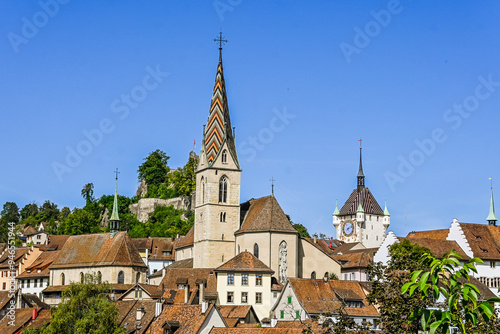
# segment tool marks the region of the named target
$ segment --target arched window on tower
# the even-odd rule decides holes
[[[120,271],[118,275],[118,282],[116,283],[120,284],[124,284],[124,272],[122,271]]]
[[[202,188],[202,203],[205,203],[205,180],[203,176],[201,180]]]
[[[221,157],[222,161],[222,163],[225,163],[223,164],[227,163],[227,150],[223,150]]]
[[[255,243],[254,246],[254,256],[258,258],[259,258],[259,247],[257,243]]]
[[[314,270],[311,274],[311,279],[316,279],[316,273]]]
[[[65,274],[63,273],[61,273],[60,277],[60,281],[61,285],[65,285]]]
[[[219,203],[226,203],[227,201],[227,196],[228,180],[226,176],[222,176],[219,182]]]

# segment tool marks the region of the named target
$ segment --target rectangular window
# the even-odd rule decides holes
[[[234,292],[227,292],[227,303],[233,303],[234,301]]]
[[[277,292],[274,292],[273,295],[274,298],[277,298]]]
[[[257,294],[256,292],[256,304],[261,304],[262,302],[262,293],[258,292]]]
[[[27,282],[27,288],[30,288],[30,279],[28,279]]]
[[[37,239],[41,239],[41,235],[37,235]]]
[[[288,304],[291,304],[292,302],[292,297],[288,297]]]
[[[228,279],[227,284],[230,285],[234,285],[234,274],[230,273],[232,274],[228,274],[227,279]]]
[[[262,275],[258,274],[260,275],[256,275],[256,286],[262,286]]]
[[[38,283],[38,279],[35,279],[34,282],[34,287],[37,287]]]
[[[284,319],[284,310],[281,310],[280,313],[280,318],[283,319]]]
[[[242,285],[247,286],[248,286],[248,274],[242,274]]]
[[[297,310],[296,313],[296,319],[300,319],[300,311]]]
[[[496,268],[496,262],[494,261],[490,261],[490,267],[492,268]]]
[[[241,297],[241,302],[242,304],[246,304],[248,301],[248,292],[242,292]]]
[[[354,281],[356,280],[356,273],[351,273],[351,280]]]

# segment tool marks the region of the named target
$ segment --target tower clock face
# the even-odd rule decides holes
[[[353,233],[354,227],[352,221],[348,220],[349,221],[346,221],[344,225],[344,229],[343,230],[345,235],[349,236]]]

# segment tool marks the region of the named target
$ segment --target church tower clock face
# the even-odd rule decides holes
[[[352,221],[349,220],[344,223],[344,227],[343,229],[344,235],[349,236],[351,236],[354,231],[354,226],[352,222]]]

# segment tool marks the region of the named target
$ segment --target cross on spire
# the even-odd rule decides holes
[[[273,176],[270,180],[271,181],[272,189],[272,195],[274,195],[274,181],[276,181]]]
[[[219,43],[219,50],[222,50],[222,46],[229,41],[225,39],[224,40],[223,35],[221,30],[218,37],[213,40],[218,43]]]
[[[118,180],[118,175],[120,172],[119,173],[118,168],[116,168],[116,170],[114,172],[116,176],[115,179]]]

